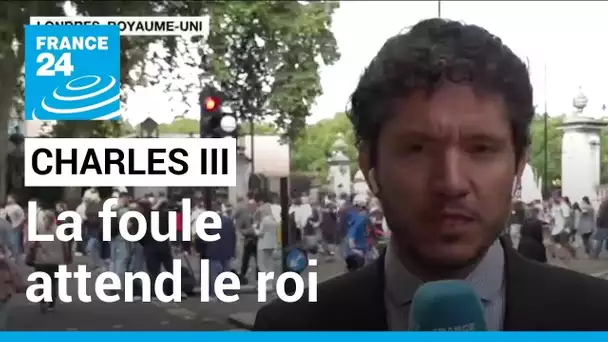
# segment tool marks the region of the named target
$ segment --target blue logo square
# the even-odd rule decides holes
[[[26,25],[25,30],[25,120],[118,120],[120,116],[120,31],[118,25]]]

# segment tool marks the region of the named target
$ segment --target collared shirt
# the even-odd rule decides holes
[[[469,283],[481,300],[484,308],[484,313],[487,329],[495,331],[502,330],[504,311],[504,251],[498,239],[490,248],[479,264],[465,280]],[[385,283],[384,298],[388,325],[390,330],[408,330],[409,314],[414,293],[423,282],[404,267],[399,260],[393,247],[389,243],[385,259]]]

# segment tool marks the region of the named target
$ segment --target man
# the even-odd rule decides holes
[[[123,283],[125,279],[125,274],[128,270],[130,259],[132,252],[132,247],[131,242],[127,241],[120,233],[119,228],[119,223],[122,215],[129,211],[129,195],[126,193],[121,193],[118,198],[118,202],[115,209],[117,214],[115,218],[112,219],[111,229],[112,237],[110,243],[110,270],[118,275]]]
[[[569,270],[528,261],[498,239],[507,221],[513,192],[527,162],[526,149],[529,144],[529,127],[534,115],[532,87],[527,67],[501,40],[479,27],[441,19],[423,20],[408,31],[388,40],[363,74],[352,97],[349,115],[359,144],[359,164],[372,191],[381,201],[392,237],[385,253],[373,263],[355,272],[350,272],[318,286],[318,303],[306,303],[306,293],[300,302],[290,304],[275,302],[259,310],[255,324],[255,330],[342,331],[407,330],[412,297],[416,289],[425,281],[457,278],[469,282],[483,304],[488,330],[607,330],[608,322],[603,315],[597,315],[608,307],[608,282]]]
[[[304,235],[303,230],[312,214],[312,209],[309,204],[305,204],[303,200],[303,196],[297,196],[293,198],[292,203],[289,210],[290,215],[292,215],[294,220],[296,231],[296,235],[295,240],[299,242],[303,241]]]
[[[209,287],[212,298],[212,302],[216,300],[214,287],[215,281],[220,274],[231,271],[231,260],[235,257],[236,245],[236,233],[234,223],[232,219],[221,212],[221,202],[216,202],[213,209],[220,215],[221,221],[221,228],[217,232],[220,237],[217,241],[207,243],[207,258],[209,259],[210,275],[209,279],[210,281]]]
[[[590,258],[596,260],[598,259],[601,252],[604,244],[608,239],[608,197],[601,202],[599,207],[598,212],[596,219],[596,229],[592,236],[593,243],[593,247],[591,249]]]
[[[321,208],[321,221],[320,228],[322,235],[323,250],[326,254],[329,261],[333,261],[333,257],[336,250],[336,246],[340,244],[339,238],[337,209],[335,201],[335,197],[330,194]]]
[[[19,205],[17,201],[16,196],[12,195],[8,195],[6,201],[6,205],[4,209],[5,214],[7,220],[11,223],[12,227],[10,235],[10,240],[9,247],[12,254],[13,258],[18,258],[21,254],[23,250],[23,232],[24,224],[26,217],[23,208]]]
[[[200,239],[196,232],[196,223],[199,216],[205,211],[204,204],[204,199],[200,196],[195,195],[193,198],[193,208],[191,214],[190,220],[191,230],[191,240],[194,241],[195,250],[197,251],[201,259],[207,259],[206,249],[206,245],[204,241]]]
[[[354,205],[349,211],[346,216],[348,227],[346,234],[345,253],[344,258],[346,263],[346,267],[349,272],[355,271],[363,267],[370,251],[370,244],[368,231],[370,222],[369,216],[366,209],[366,203],[365,199],[357,196],[355,196]]]
[[[248,282],[247,274],[249,269],[250,261],[253,258],[257,266],[257,236],[253,224],[253,217],[255,208],[251,202],[252,196],[246,201],[241,197],[237,198],[237,203],[234,214],[235,228],[242,234],[243,240],[243,245],[240,276],[242,284],[247,284]]]

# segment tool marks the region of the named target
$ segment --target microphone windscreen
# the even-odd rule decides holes
[[[486,331],[486,326],[482,304],[479,298],[471,287],[467,282],[460,280],[444,280],[425,283],[415,293],[412,302],[409,318],[409,330],[424,331]]]

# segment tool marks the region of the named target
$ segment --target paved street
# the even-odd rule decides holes
[[[95,299],[92,303],[59,303],[56,312],[41,314],[37,304],[28,303],[24,295],[20,295],[13,301],[9,328],[13,330],[54,330],[58,331],[73,330],[85,331],[89,330],[161,330],[235,330],[250,325],[257,311],[262,304],[257,302],[257,292],[253,286],[244,286],[238,302],[229,304],[219,302],[201,303],[198,297],[189,298],[179,303],[163,303],[156,301],[149,303],[119,303],[107,304]],[[552,263],[604,278],[608,278],[608,253],[604,252],[601,260],[595,261],[588,260],[584,257],[566,264],[552,259]],[[315,267],[320,283],[343,272],[343,262],[337,261],[328,263],[321,259],[319,266]],[[76,294],[76,281],[68,281],[69,293]],[[195,257],[190,258],[193,266],[198,267]],[[85,258],[78,258],[79,263],[87,262]],[[269,292],[269,300],[277,296]],[[307,273],[302,276],[307,280]]]

